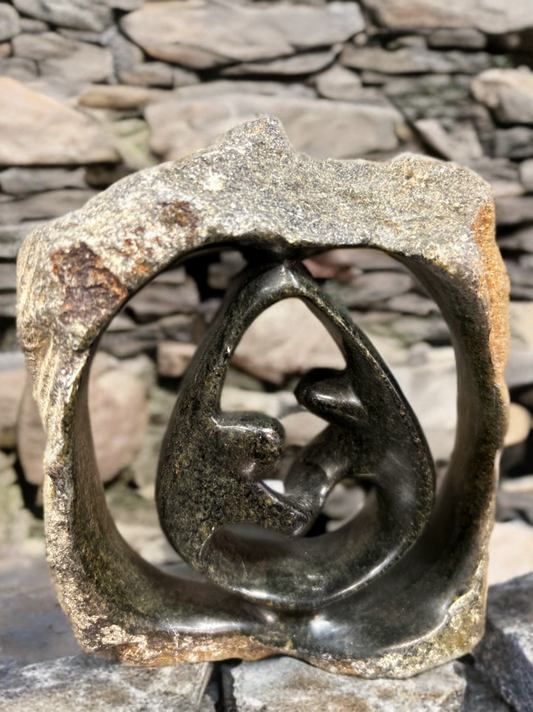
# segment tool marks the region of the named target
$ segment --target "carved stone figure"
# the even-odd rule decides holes
[[[507,356],[507,277],[494,240],[493,202],[488,185],[468,169],[407,155],[381,165],[363,161],[317,161],[292,151],[277,120],[262,118],[229,132],[213,147],[125,178],[75,212],[31,233],[19,255],[19,334],[34,380],[34,391],[47,432],[45,504],[48,557],[62,605],[69,616],[81,646],[131,664],[148,665],[239,657],[252,660],[283,652],[332,671],[369,676],[406,677],[470,651],[483,633],[488,539],[492,528],[497,456],[506,424],[507,392],[502,378]],[[189,367],[161,451],[157,485],[157,505],[163,531],[185,562],[173,576],[139,558],[120,536],[109,513],[96,468],[87,410],[88,373],[100,334],[124,303],[156,274],[204,247],[229,246],[243,250],[250,263],[234,284]],[[432,457],[415,416],[381,357],[344,310],[325,295],[300,263],[307,256],[340,246],[379,248],[403,262],[436,300],[454,336],[458,374],[458,431],[449,471],[436,487]],[[326,326],[346,359],[345,370],[316,370],[303,375],[295,391],[298,401],[329,424],[298,456],[285,480],[285,493],[276,493],[264,483],[280,457],[284,433],[278,420],[256,413],[224,413],[219,399],[228,362],[244,332],[261,312],[281,299],[301,298]],[[333,485],[347,478],[358,481],[367,492],[363,509],[339,530],[314,537],[305,537]]]

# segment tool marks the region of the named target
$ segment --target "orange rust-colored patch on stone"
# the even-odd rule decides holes
[[[504,380],[504,374],[507,363],[509,351],[509,316],[508,309],[510,285],[509,278],[495,240],[495,226],[494,203],[487,203],[480,209],[472,227],[482,257],[484,268],[486,297],[489,304],[489,312],[490,330],[489,343],[495,371],[495,380],[502,390],[503,395],[507,392]]]
[[[184,663],[212,662],[238,658],[249,661],[255,661],[271,657],[279,652],[255,643],[243,636],[236,636],[222,641],[207,640],[202,644],[201,638],[195,640],[193,644],[175,644],[160,641],[156,643],[151,640],[149,645],[141,643],[133,643],[116,646],[107,651],[108,655],[126,665],[148,667],[159,667]]]
[[[70,250],[60,250],[51,255],[52,269],[54,274],[58,279],[64,291],[64,298],[59,316],[61,322],[68,325],[75,321],[86,323],[90,322],[95,315],[102,311],[112,312],[127,295],[127,289],[121,282],[105,265],[102,259],[82,241],[79,246]]]
[[[162,202],[157,204],[160,209],[159,217],[161,221],[166,227],[171,229],[177,226],[186,230],[186,239],[188,243],[193,242],[197,235],[197,230],[202,218],[193,211],[188,203],[184,201],[174,201],[170,202]]]

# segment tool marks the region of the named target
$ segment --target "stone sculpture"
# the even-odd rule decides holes
[[[507,277],[494,240],[493,202],[488,184],[469,170],[407,154],[387,163],[319,161],[293,153],[277,120],[262,118],[232,130],[215,145],[179,162],[166,164],[126,177],[76,211],[32,232],[19,254],[19,334],[34,380],[34,392],[47,432],[45,501],[48,559],[61,601],[84,651],[98,651],[132,665],[155,665],[239,657],[252,661],[281,652],[330,670],[366,676],[406,677],[470,651],[484,628],[487,547],[492,524],[496,478],[495,461],[505,428],[507,397],[503,376],[507,355]],[[100,334],[125,301],[160,271],[202,248],[231,245],[243,250],[250,260],[199,348],[185,378],[162,448],[156,495],[161,524],[171,543],[196,572],[184,564],[174,576],[143,561],[120,537],[108,511],[96,467],[87,410],[87,377]],[[376,351],[341,308],[332,303],[300,265],[303,257],[337,246],[369,246],[386,251],[407,265],[437,302],[453,333],[458,371],[458,435],[449,471],[436,488],[432,458],[415,416]],[[264,309],[287,296],[301,298],[330,330],[346,359],[347,369],[314,371],[303,376],[296,391],[299,402],[328,421],[328,427],[302,452],[289,473],[282,496],[262,483],[281,452],[282,433],[278,421],[256,413],[225,414],[220,407],[220,392],[228,359],[245,330]],[[341,477],[363,480],[369,491],[362,511],[339,531],[306,539],[305,535],[330,489]]]

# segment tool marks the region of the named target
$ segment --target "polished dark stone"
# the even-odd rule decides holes
[[[343,598],[364,587],[399,560],[418,538],[432,510],[435,478],[432,459],[419,424],[384,362],[344,309],[337,307],[298,263],[282,262],[248,268],[229,292],[224,305],[198,349],[183,384],[168,428],[160,462],[156,496],[162,527],[179,554],[213,582],[252,601],[283,609],[312,609]],[[225,413],[219,405],[228,363],[245,330],[260,313],[283,298],[302,298],[328,329],[342,351],[347,365],[345,370],[315,370],[305,375],[296,388],[297,401],[330,424],[298,455],[285,480],[285,496],[277,493],[264,484],[281,458],[284,431],[278,420],[256,413]],[[352,521],[334,533],[305,538],[332,487],[345,477],[365,484],[369,489],[363,509]],[[254,524],[279,534],[275,538],[234,533],[229,525]]]

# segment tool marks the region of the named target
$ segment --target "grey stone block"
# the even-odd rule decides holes
[[[87,711],[142,712],[149,710],[153,712],[214,712],[214,707],[208,699],[202,700],[210,672],[210,665],[206,663],[157,668],[132,668],[106,662],[97,658],[80,655],[27,665],[9,664],[0,670],[0,712],[48,712],[52,708],[57,712]]]
[[[405,712],[460,712],[465,695],[466,681],[452,663],[405,680],[378,679],[374,680],[336,675],[312,667],[295,659],[285,657],[270,659],[253,663],[244,663],[230,670],[230,675],[224,675],[225,680],[231,679],[233,690],[225,690],[226,699],[233,697],[238,712],[284,712],[291,710],[302,712]]]
[[[476,666],[500,691],[503,698],[518,712],[531,712],[533,708],[533,572],[489,589],[486,635],[474,651]]]

